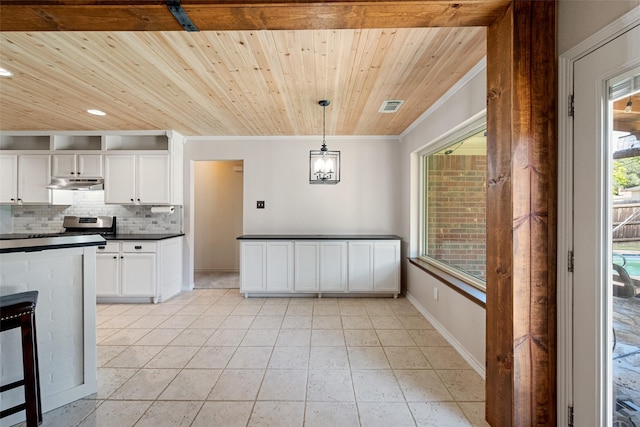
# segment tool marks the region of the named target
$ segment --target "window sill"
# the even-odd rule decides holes
[[[409,262],[432,276],[441,282],[473,302],[486,309],[486,293],[483,291],[469,284],[434,266],[433,265],[418,258],[408,258]]]

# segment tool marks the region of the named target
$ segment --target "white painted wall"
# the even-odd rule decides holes
[[[484,376],[485,358],[486,317],[484,309],[421,270],[406,261],[406,256],[418,256],[419,162],[417,153],[431,142],[441,137],[484,111],[486,104],[486,72],[483,61],[471,71],[411,128],[401,138],[400,169],[400,235],[403,239],[403,272],[404,286],[408,295],[416,305],[437,323],[436,326],[445,337],[470,363],[480,374]],[[440,292],[437,302],[433,297],[433,290],[436,286]]]
[[[327,143],[329,150],[341,150],[342,173],[341,182],[336,185],[311,185],[308,181],[309,151],[320,147],[321,137],[208,137],[188,137],[184,149],[184,168],[185,172],[184,191],[184,228],[186,236],[187,253],[193,254],[194,236],[194,162],[202,160],[244,160],[243,217],[243,234],[396,234],[399,230],[400,179],[399,142],[397,138],[377,137],[336,137],[328,136]],[[189,255],[185,261],[187,275],[194,271],[193,255]],[[266,209],[256,209],[257,200],[265,200]],[[193,283],[192,275],[186,283]]]
[[[485,366],[486,317],[483,309],[406,261],[405,256],[416,256],[418,248],[418,170],[419,166],[417,152],[431,142],[483,111],[486,105],[486,71],[481,63],[475,71],[476,75],[467,82],[463,79],[401,136],[400,171],[400,235],[403,239],[403,285],[411,299],[436,321],[443,334],[476,368]],[[625,1],[615,0],[558,0],[558,52],[564,52],[587,38],[597,31],[635,7],[640,6],[640,0]],[[433,287],[438,287],[440,294],[438,301],[433,300]]]
[[[615,20],[619,18],[635,7],[640,7],[640,0],[558,0],[558,31],[557,52],[561,54],[572,48]]]
[[[242,161],[196,161],[194,167],[195,196],[194,200],[195,206],[194,242],[195,248],[194,259],[196,271],[239,271],[239,243],[235,238],[242,234],[243,210],[242,202],[243,182]]]

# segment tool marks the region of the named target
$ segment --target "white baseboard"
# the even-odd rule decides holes
[[[406,292],[406,297],[414,306],[434,327],[445,339],[471,366],[484,380],[486,377],[486,368],[484,364],[475,359],[457,339],[449,333],[443,325],[439,323],[437,319],[414,297],[408,292]]]

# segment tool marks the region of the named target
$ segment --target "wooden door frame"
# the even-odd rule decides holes
[[[200,29],[228,30],[448,26],[488,26],[487,85],[488,152],[487,187],[487,339],[486,361],[487,373],[486,416],[491,425],[556,425],[556,309],[557,101],[556,0],[494,0],[483,2],[472,0],[443,1],[423,0],[392,1],[386,0],[282,0],[277,3],[246,0],[184,0],[186,14],[201,15]],[[140,0],[106,2],[102,0],[33,0],[26,4],[18,0],[4,0],[0,6],[0,27],[5,31],[61,31],[84,30],[120,31],[179,30],[164,1]]]

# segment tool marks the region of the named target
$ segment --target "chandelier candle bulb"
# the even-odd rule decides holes
[[[333,161],[330,159],[326,159],[325,164],[325,169],[327,174],[333,173]]]

